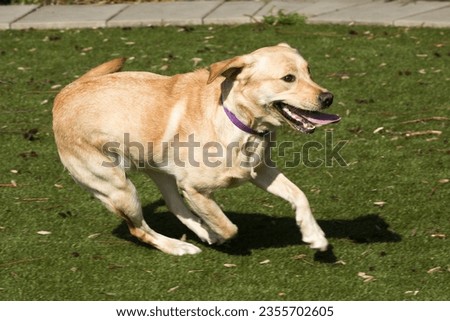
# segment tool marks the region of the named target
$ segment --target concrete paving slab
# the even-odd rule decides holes
[[[22,17],[34,11],[39,6],[37,5],[0,5],[0,30],[9,29],[11,24]]]
[[[297,13],[303,16],[312,17],[328,13],[362,4],[370,2],[373,0],[292,0],[288,1],[270,1],[261,11],[257,13],[258,18],[270,15],[276,15],[280,10],[284,13]]]
[[[108,26],[113,27],[131,27],[138,26],[161,25],[198,25],[203,23],[203,18],[206,16],[216,8],[221,5],[223,1],[219,0],[220,1],[199,1],[177,2],[151,3],[144,3],[131,5],[109,21],[107,23]]]
[[[0,29],[25,29],[29,28],[44,29],[114,27],[156,25],[217,24],[234,24],[255,22],[270,14],[278,14],[280,9],[287,13],[296,12],[307,17],[309,23],[350,23],[407,26],[443,27],[450,28],[450,3],[446,1],[412,1],[398,0],[390,2],[383,0],[247,0],[230,1],[222,0],[201,0],[193,1],[157,2],[137,4],[87,5],[60,5],[56,6],[16,5],[0,6]]]
[[[400,26],[404,26],[408,27],[415,26],[434,27],[441,28],[450,28],[450,5],[446,6],[448,7],[441,8],[437,10],[430,11],[420,14],[400,19],[395,21],[393,25]]]
[[[128,6],[124,4],[115,4],[113,5],[76,5],[78,6],[68,5],[45,6],[28,15],[16,22],[11,24],[11,29],[26,29],[30,28],[41,29],[54,29],[77,28],[89,28],[106,27],[106,22]]]
[[[306,8],[312,5],[314,3],[311,1],[272,1],[267,3],[255,16],[258,20],[262,20],[266,16],[276,16],[281,12],[285,14],[295,13],[299,13],[303,12]]]
[[[350,23],[363,24],[392,25],[396,21],[406,17],[441,8],[449,5],[445,2],[427,1],[406,2],[402,1],[385,2],[382,0],[363,4],[314,17],[308,20],[309,22],[316,23],[339,23],[346,24]]]
[[[233,1],[229,2],[225,2],[212,12],[204,18],[204,24],[234,24],[247,23],[254,22],[253,16],[265,6],[267,2],[261,1]]]

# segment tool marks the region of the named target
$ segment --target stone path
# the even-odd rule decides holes
[[[450,28],[450,1],[424,1],[402,0],[388,2],[382,0],[314,0],[231,1],[215,0],[204,0],[202,1],[182,1],[127,4],[97,5],[67,5],[49,6],[27,5],[14,5],[0,6],[0,29],[55,29],[78,28],[123,27],[173,25],[232,24],[251,23],[262,20],[264,16],[277,14],[281,10],[285,13],[297,13],[307,17],[308,23],[359,24],[389,25],[415,27],[427,27]]]

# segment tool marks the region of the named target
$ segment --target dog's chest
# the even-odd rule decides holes
[[[196,170],[192,169],[184,175],[180,185],[184,185],[196,188],[198,190],[200,190],[212,192],[218,189],[235,187],[251,179],[253,170],[252,168],[227,168],[222,167],[220,168],[204,168]]]
[[[197,162],[189,161],[189,156],[186,160],[189,166],[183,168],[171,167],[180,183],[199,189],[212,191],[216,189],[234,187],[239,185],[251,179],[254,173],[254,168],[260,165],[264,162],[264,142],[257,141],[243,143],[226,146],[221,145],[221,148],[214,149],[214,152],[208,153],[203,152],[202,155],[196,154]]]

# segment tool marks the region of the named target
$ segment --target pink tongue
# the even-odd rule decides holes
[[[332,123],[339,122],[341,119],[341,117],[337,115],[317,112],[308,112],[301,115],[307,119],[307,120],[316,125],[326,125]]]

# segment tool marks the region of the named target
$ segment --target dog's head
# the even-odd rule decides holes
[[[340,116],[318,112],[329,107],[333,101],[333,95],[328,91],[317,84],[311,79],[310,71],[307,63],[297,50],[283,43],[276,46],[262,48],[244,56],[240,56],[216,63],[210,66],[210,72],[208,83],[213,82],[218,76],[224,76],[228,85],[222,86],[224,99],[232,101],[233,105],[241,109],[242,114],[249,114],[256,123],[278,126],[283,122],[290,124],[294,129],[306,133],[312,133],[315,127],[340,121]]]

